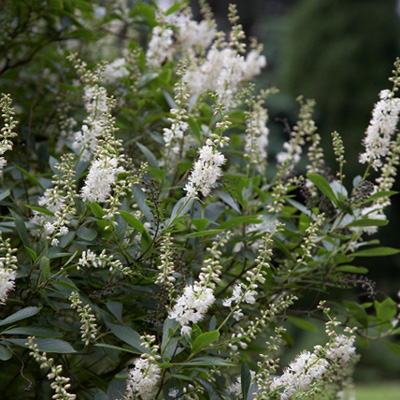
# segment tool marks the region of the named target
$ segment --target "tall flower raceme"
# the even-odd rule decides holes
[[[299,162],[303,151],[302,148],[305,144],[305,139],[311,137],[315,132],[315,125],[311,115],[313,110],[314,102],[311,100],[303,101],[301,95],[298,99],[300,106],[299,119],[296,125],[290,133],[290,139],[282,145],[285,150],[277,154],[276,158],[279,165],[279,171],[277,176],[282,177],[290,175],[291,172]]]
[[[184,63],[177,71],[177,75],[182,78],[175,84],[174,91],[174,100],[177,108],[170,108],[171,117],[167,119],[171,122],[171,128],[163,128],[163,136],[167,150],[167,159],[169,156],[171,151],[176,155],[183,151],[185,140],[185,134],[189,127],[187,121],[189,117],[188,112],[189,105],[187,103],[189,96],[186,91],[187,82],[182,79],[187,66]]]
[[[86,63],[77,58],[77,54],[71,54],[68,58],[80,76],[80,80],[84,85],[83,101],[87,115],[82,124],[81,129],[73,134],[72,141],[72,146],[83,161],[89,161],[96,150],[98,138],[102,135],[105,116],[111,112],[111,103],[107,96],[107,90],[100,84],[105,78],[104,71],[108,68],[103,66],[98,67],[97,71],[93,72],[87,68]]]
[[[288,400],[294,398],[347,398],[346,394],[351,390],[351,382],[348,383],[349,369],[352,369],[358,358],[354,347],[355,337],[352,330],[346,330],[347,334],[336,334],[334,328],[341,324],[334,319],[326,323],[328,333],[330,340],[325,346],[314,346],[314,352],[304,351],[298,355],[294,361],[290,363],[281,376],[269,376],[269,393],[265,393],[265,398],[272,399]]]
[[[371,163],[372,167],[376,170],[382,166],[382,159],[388,154],[392,138],[396,130],[398,122],[400,110],[400,99],[394,96],[394,91],[384,90],[379,93],[380,100],[375,105],[370,123],[366,131],[366,135],[363,142],[366,151],[360,155],[360,163]]]
[[[78,292],[72,292],[69,298],[71,302],[71,308],[76,309],[79,315],[81,324],[81,337],[84,342],[86,346],[92,341],[96,340],[97,333],[97,329],[96,318],[94,314],[92,309],[89,304],[82,306],[83,303],[79,296]]]
[[[39,206],[44,207],[49,213],[43,212],[40,210],[34,210],[30,222],[43,227],[46,236],[53,246],[58,246],[60,237],[66,235],[69,231],[68,225],[70,224],[70,220],[76,213],[76,206],[74,200],[77,196],[76,191],[75,164],[76,155],[70,153],[62,155],[60,163],[56,164],[54,168],[59,172],[53,176],[53,187],[46,189],[43,195],[37,199]]]
[[[61,375],[63,368],[62,364],[56,365],[53,358],[48,358],[46,352],[40,352],[38,345],[35,341],[35,337],[30,337],[26,344],[31,351],[29,354],[34,358],[36,362],[40,364],[40,369],[50,368],[50,371],[47,375],[48,380],[54,381],[49,385],[56,393],[51,397],[56,400],[76,400],[76,395],[68,392],[71,386],[69,377],[65,377]]]
[[[0,102],[0,106],[2,114],[2,118],[4,119],[4,125],[1,129],[0,138],[0,177],[4,168],[7,164],[7,162],[3,156],[6,151],[12,150],[13,145],[11,139],[18,135],[14,131],[18,123],[14,118],[15,113],[13,108],[11,105],[12,101],[10,95],[2,93]]]
[[[10,244],[10,239],[4,239],[0,231],[0,305],[5,305],[7,299],[10,291],[12,291],[15,287],[16,272],[17,268],[18,260],[14,253],[16,253],[18,249],[13,249]]]
[[[215,301],[214,291],[216,284],[220,282],[220,276],[222,268],[219,260],[222,254],[219,249],[226,245],[230,236],[229,232],[223,237],[219,238],[219,241],[214,241],[211,248],[206,249],[209,253],[209,258],[205,259],[198,280],[191,285],[186,286],[183,293],[176,301],[175,305],[169,314],[169,318],[174,319],[180,324],[182,335],[190,336],[192,329],[190,326],[191,323],[198,323],[203,319],[207,311]]]
[[[267,148],[269,141],[269,130],[267,126],[268,118],[268,111],[263,107],[264,99],[255,100],[251,111],[247,113],[246,122],[245,152],[250,161],[249,165],[254,164],[258,171],[262,172],[265,167],[267,159]]]
[[[199,158],[195,162],[187,183],[184,188],[187,193],[187,198],[197,198],[199,190],[203,196],[208,196],[211,191],[216,185],[218,179],[222,174],[222,167],[226,160],[223,154],[217,150],[218,146],[222,148],[228,144],[230,139],[222,134],[231,124],[226,115],[222,115],[222,121],[217,123],[216,127],[218,133],[211,134],[209,138],[206,140],[206,144],[198,150]],[[215,114],[219,112],[220,108],[219,107]]]
[[[161,357],[157,354],[160,346],[153,344],[155,341],[155,337],[150,335],[145,335],[140,338],[144,340],[141,345],[149,350],[148,353],[143,353],[140,358],[135,361],[134,367],[129,370],[126,389],[125,398],[129,400],[151,400],[155,399],[158,384],[160,380],[162,371],[158,363]]]
[[[122,141],[115,138],[115,133],[117,129],[115,126],[115,118],[108,112],[104,112],[103,116],[104,120],[99,123],[102,130],[101,137],[98,138],[93,159],[89,168],[89,172],[86,178],[85,183],[81,191],[81,198],[85,201],[104,203],[109,200],[114,185],[117,179],[118,174],[125,172],[124,166],[125,158],[121,151],[122,147]],[[106,98],[105,101],[111,106],[113,99]]]
[[[228,42],[220,40],[215,41],[206,54],[205,58],[201,57],[192,58],[186,74],[185,79],[188,83],[188,89],[190,94],[195,95],[199,95],[211,90],[215,92],[218,96],[218,102],[223,104],[227,107],[232,107],[235,103],[235,97],[243,83],[252,79],[261,72],[261,70],[266,64],[266,58],[261,54],[262,46],[255,44],[249,53],[245,55],[245,47],[243,40],[245,37],[242,27],[237,24],[237,16],[235,6],[231,5],[229,18],[232,25],[230,37]]]
[[[173,44],[173,30],[169,27],[163,24],[164,25],[159,25],[153,28],[150,42],[149,42],[146,54],[146,64],[150,69],[159,67],[166,61],[171,59],[174,53]]]

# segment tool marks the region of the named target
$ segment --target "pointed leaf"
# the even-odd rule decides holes
[[[206,332],[201,334],[193,341],[192,348],[192,353],[197,353],[203,349],[207,347],[218,339],[220,335],[219,331],[214,331],[210,332]]]
[[[32,306],[31,307],[27,307],[20,310],[8,317],[3,320],[0,321],[0,326],[5,325],[19,321],[33,316],[40,312],[41,308]]]

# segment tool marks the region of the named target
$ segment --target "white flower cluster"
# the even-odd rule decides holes
[[[247,120],[247,128],[246,130],[247,134],[245,140],[245,153],[250,157],[250,162],[256,164],[258,171],[263,172],[264,164],[267,159],[267,151],[266,149],[268,145],[269,130],[266,124],[268,120],[268,114],[266,109],[258,102],[253,105],[253,110]]]
[[[18,135],[13,131],[17,124],[17,121],[14,120],[14,116],[15,114],[14,110],[11,106],[12,101],[10,95],[2,94],[0,103],[0,107],[2,112],[2,116],[4,119],[4,125],[1,129],[0,134],[0,176],[2,175],[2,171],[6,165],[8,163],[3,156],[6,151],[12,150],[13,144],[10,139],[15,137]]]
[[[78,270],[85,267],[89,268],[91,267],[98,268],[102,268],[109,267],[110,272],[114,273],[118,271],[123,275],[128,275],[132,273],[129,267],[124,267],[122,263],[119,259],[114,259],[113,255],[107,255],[105,249],[98,255],[90,249],[86,251],[83,251],[77,265]]]
[[[173,309],[170,313],[169,317],[174,319],[180,323],[182,335],[190,335],[192,328],[187,325],[190,323],[196,323],[202,320],[208,309],[214,302],[215,298],[212,289],[205,287],[201,284],[196,282],[194,285],[189,285],[185,287],[184,292],[177,300]]]
[[[327,349],[326,355],[332,360],[341,363],[349,363],[356,353],[356,349],[354,346],[354,337],[352,336],[349,337],[343,334],[334,337],[333,341],[330,344]]]
[[[329,363],[326,359],[320,358],[315,354],[308,351],[304,351],[293,361],[280,377],[275,377],[271,386],[271,390],[275,390],[281,387],[285,387],[281,395],[281,400],[285,400],[290,399],[291,395],[297,392],[306,390],[314,380],[321,379],[329,367]]]
[[[189,127],[188,123],[183,120],[188,117],[178,109],[172,108],[170,111],[173,117],[168,120],[172,123],[170,128],[163,128],[163,137],[167,148],[170,147],[175,154],[178,154],[180,150],[180,146],[176,144],[175,146],[171,147],[174,142],[181,141],[183,140],[185,132],[187,131]]]
[[[126,66],[126,62],[125,58],[118,58],[111,63],[106,65],[104,70],[103,73],[103,82],[108,84],[113,83],[118,80],[128,76],[129,72]]]
[[[215,186],[217,180],[222,174],[221,166],[226,162],[226,158],[218,151],[210,145],[207,144],[199,150],[199,158],[195,163],[193,169],[189,178],[189,182],[185,185],[184,190],[186,191],[189,198],[196,198],[200,190],[203,196],[207,196]]]
[[[152,400],[156,397],[154,393],[161,376],[161,370],[156,361],[161,357],[157,354],[159,347],[151,344],[155,341],[155,336],[144,336],[145,342],[141,345],[150,349],[150,353],[143,353],[140,358],[136,360],[134,368],[130,369],[128,375],[126,393],[126,399],[137,400]]]
[[[9,292],[14,289],[15,285],[16,271],[18,262],[17,258],[14,254],[18,249],[12,249],[10,245],[10,239],[3,239],[0,231],[0,304],[4,305],[8,297]]]
[[[47,378],[54,381],[49,385],[55,392],[51,399],[60,400],[75,400],[77,395],[67,392],[71,386],[69,377],[65,377],[61,375],[63,369],[62,365],[55,365],[53,358],[47,358],[46,352],[40,353],[38,346],[35,342],[34,344],[35,337],[29,337],[27,343],[26,343],[31,351],[29,354],[39,363],[41,369],[50,368],[50,372],[47,374]]]
[[[51,246],[58,246],[59,242],[58,237],[68,234],[69,230],[68,225],[70,222],[68,216],[75,214],[76,210],[74,200],[76,195],[75,182],[75,171],[74,166],[75,156],[72,152],[62,156],[61,163],[55,165],[55,169],[60,172],[53,176],[53,187],[46,189],[43,195],[38,198],[38,205],[50,211],[54,215],[50,215],[34,210],[33,215],[29,222],[43,227],[48,240],[52,238]],[[38,231],[36,234],[41,235]]]
[[[118,174],[119,173],[124,171],[122,167],[118,167],[118,159],[109,156],[105,156],[93,161],[81,192],[81,196],[84,201],[87,201],[103,203],[107,201],[110,195],[112,187]]]
[[[97,146],[98,137],[101,135],[104,129],[103,124],[105,119],[104,114],[109,112],[109,108],[107,98],[107,92],[105,88],[97,85],[92,86],[88,85],[85,88],[85,92],[83,97],[85,104],[85,108],[88,114],[84,121],[80,131],[76,132],[74,135],[73,148],[80,152],[81,159],[84,161],[89,161]]]
[[[387,155],[389,151],[392,137],[396,130],[400,111],[400,99],[395,97],[393,92],[389,90],[384,90],[379,93],[380,100],[376,103],[372,113],[372,118],[366,131],[366,135],[363,142],[366,151],[360,155],[359,159],[360,163],[372,163],[373,168],[376,170],[383,165],[381,159]]]
[[[151,40],[150,40],[146,54],[146,63],[149,68],[155,68],[159,67],[167,60],[171,59],[173,55],[173,30],[165,26],[157,26],[153,28]]]
[[[260,49],[254,49],[245,57],[241,55],[235,50],[228,47],[222,48],[213,45],[207,54],[206,59],[196,59],[188,69],[184,79],[188,82],[188,89],[191,94],[201,94],[210,90],[215,91],[218,95],[218,101],[228,107],[233,104],[234,97],[240,86],[240,84],[253,78],[257,75],[266,64],[266,58],[260,55]]]
[[[82,324],[80,328],[81,332],[81,336],[86,346],[92,341],[96,341],[97,332],[97,328],[96,319],[92,309],[89,304],[82,306],[82,301],[81,301],[77,292],[72,292],[69,298],[71,302],[71,308],[76,309],[80,317],[80,320]]]
[[[192,285],[187,285],[184,290],[183,294],[178,298],[173,309],[169,314],[169,318],[174,319],[181,324],[181,335],[190,335],[192,328],[187,324],[192,323],[196,323],[202,320],[210,306],[214,303],[215,298],[213,291],[220,280],[220,276],[222,269],[219,260],[222,254],[218,248],[224,246],[227,242],[230,236],[230,231],[225,236],[220,238],[219,241],[214,241],[212,247],[206,249],[210,253],[210,257],[204,260],[202,269],[197,281]]]
[[[297,144],[292,141],[288,141],[283,144],[283,147],[286,151],[279,152],[276,157],[278,163],[282,165],[288,161],[290,169],[294,169],[292,168],[299,163],[301,154],[302,154],[302,147],[298,144]]]
[[[342,374],[355,357],[354,336],[338,335],[334,334],[332,340],[324,348],[320,346],[315,346],[314,353],[307,351],[302,352],[288,367],[281,376],[274,377],[270,386],[270,390],[277,390],[281,389],[280,396],[281,400],[289,400],[293,394],[307,391],[311,384],[323,379],[325,375],[334,374],[340,375],[339,368]]]
[[[232,303],[239,304],[243,301],[248,304],[255,304],[256,300],[255,296],[258,294],[255,290],[247,288],[243,283],[235,285],[232,294],[232,296],[223,300],[223,305],[226,307],[232,307]],[[242,313],[240,308],[236,308],[233,314],[233,318],[238,321],[243,317],[243,313]]]

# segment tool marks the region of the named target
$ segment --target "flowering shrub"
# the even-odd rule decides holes
[[[381,246],[368,236],[388,222],[383,210],[389,205],[400,152],[400,136],[396,133],[400,101],[395,95],[399,85],[400,61],[396,61],[391,90],[382,90],[364,140],[365,151],[359,160],[367,165],[364,177],[354,177],[352,189],[344,186],[345,156],[340,134],[333,132],[333,146],[339,169],[335,175],[328,172],[316,127],[312,119],[313,101],[300,98],[299,119],[275,161],[268,153],[268,113],[266,105],[277,89],[256,91],[251,81],[266,64],[261,46],[253,41],[248,51],[234,5],[230,7],[231,34],[219,32],[207,4],[201,1],[203,21],[193,21],[190,9],[177,3],[167,11],[138,2],[131,9],[119,1],[104,8],[95,4],[78,17],[104,29],[105,34],[87,53],[69,52],[87,44],[85,40],[67,45],[69,67],[51,77],[60,95],[54,97],[55,114],[40,134],[46,138],[48,154],[44,159],[39,145],[20,147],[24,136],[24,114],[18,123],[10,96],[3,93],[1,101],[3,124],[0,139],[2,186],[0,194],[0,293],[1,309],[0,358],[7,368],[2,368],[0,389],[6,398],[102,399],[245,399],[350,398],[357,345],[366,345],[369,339],[382,340],[398,333],[397,305],[391,298],[377,299],[365,268],[352,265],[356,258],[398,254],[396,249]],[[292,340],[286,330],[289,323],[303,329],[315,329],[308,317],[316,317],[326,322],[326,341],[300,353],[287,367],[278,360]],[[361,283],[373,302],[340,301],[330,296],[333,289],[345,289]],[[400,345],[386,339],[387,346],[398,354]],[[306,174],[296,168],[302,159],[307,159]],[[308,308],[300,300],[306,296],[315,300]],[[116,42],[126,46],[115,55]],[[276,171],[270,180],[265,171]]]

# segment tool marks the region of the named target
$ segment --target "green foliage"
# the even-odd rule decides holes
[[[277,90],[256,91],[250,81],[265,63],[256,44],[246,57],[234,6],[230,8],[231,34],[227,42],[218,34],[206,4],[202,5],[206,26],[191,44],[179,21],[199,30],[200,23],[192,21],[184,4],[177,4],[164,14],[153,5],[136,1],[132,6],[79,0],[40,2],[7,2],[3,18],[11,34],[0,44],[10,50],[3,56],[1,82],[13,94],[19,125],[11,123],[14,114],[8,96],[2,96],[1,166],[0,219],[0,312],[0,363],[0,390],[4,398],[115,399],[125,397],[133,399],[278,399],[291,385],[279,383],[279,355],[293,340],[283,326],[285,322],[313,334],[316,330],[312,317],[325,321],[328,343],[298,357],[312,362],[303,373],[309,375],[316,365],[322,369],[297,395],[312,398],[332,398],[347,385],[356,358],[353,345],[357,334],[361,345],[368,346],[368,340],[381,341],[397,355],[398,349],[397,303],[389,298],[360,299],[341,301],[330,295],[357,283],[367,285],[366,268],[355,265],[358,257],[386,256],[400,252],[365,237],[387,223],[383,210],[388,204],[400,150],[397,136],[393,136],[379,181],[369,181],[370,162],[363,177],[356,178],[351,189],[343,181],[343,158],[337,177],[327,174],[312,116],[313,102],[300,100],[299,120],[275,166],[276,176],[267,180],[267,113],[263,101]],[[295,172],[303,149],[307,149],[307,175]],[[214,31],[218,41],[202,46],[201,40]],[[211,52],[219,60],[207,79]],[[400,83],[395,74],[393,96]],[[166,34],[156,48],[154,42]]]

